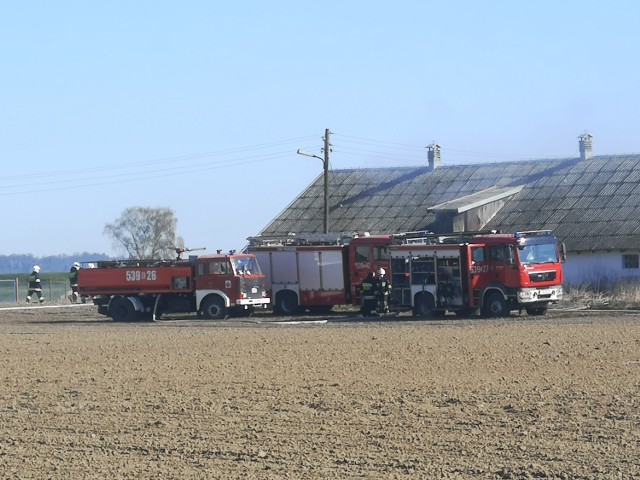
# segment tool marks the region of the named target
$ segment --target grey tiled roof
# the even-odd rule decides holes
[[[560,169],[543,180],[528,185],[508,202],[488,224],[487,228],[499,228],[505,231],[515,231],[519,229],[551,229],[567,246],[570,251],[621,250],[640,250],[640,155],[622,156],[599,156],[580,162],[569,168]]]
[[[329,172],[329,231],[339,233],[365,232],[376,234],[426,230],[435,230],[435,214],[429,208],[492,188],[503,189],[509,187],[523,186],[490,221],[486,228],[497,228],[507,232],[522,230],[552,229],[561,241],[566,242],[569,251],[640,249],[640,155],[596,156],[582,162],[579,158],[446,166],[441,165],[433,172],[427,167],[404,167],[334,170]],[[259,233],[265,235],[282,235],[292,232],[323,232],[323,179],[322,174]]]

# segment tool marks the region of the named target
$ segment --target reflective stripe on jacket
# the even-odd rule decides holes
[[[375,291],[373,283],[365,281],[361,284],[362,298],[365,299],[375,299]]]

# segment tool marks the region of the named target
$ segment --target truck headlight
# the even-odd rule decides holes
[[[519,290],[518,293],[518,299],[521,300],[530,300],[534,298],[535,296],[533,291],[528,289],[526,290]]]

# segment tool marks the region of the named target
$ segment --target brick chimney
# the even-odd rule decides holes
[[[585,133],[579,136],[579,142],[580,160],[586,160],[592,157],[592,135]]]
[[[428,165],[432,171],[436,169],[439,165],[440,161],[440,146],[434,142],[426,147],[428,150]]]

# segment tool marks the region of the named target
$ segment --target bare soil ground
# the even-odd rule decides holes
[[[120,325],[98,315],[92,305],[79,307],[0,311],[0,477],[5,478],[114,478],[331,479],[362,478],[529,479],[640,479],[640,315],[605,313],[553,313],[543,318],[513,316],[507,319],[414,321],[411,317],[365,321],[347,313],[305,318],[301,323],[281,323],[267,315],[221,322],[177,320]]]

